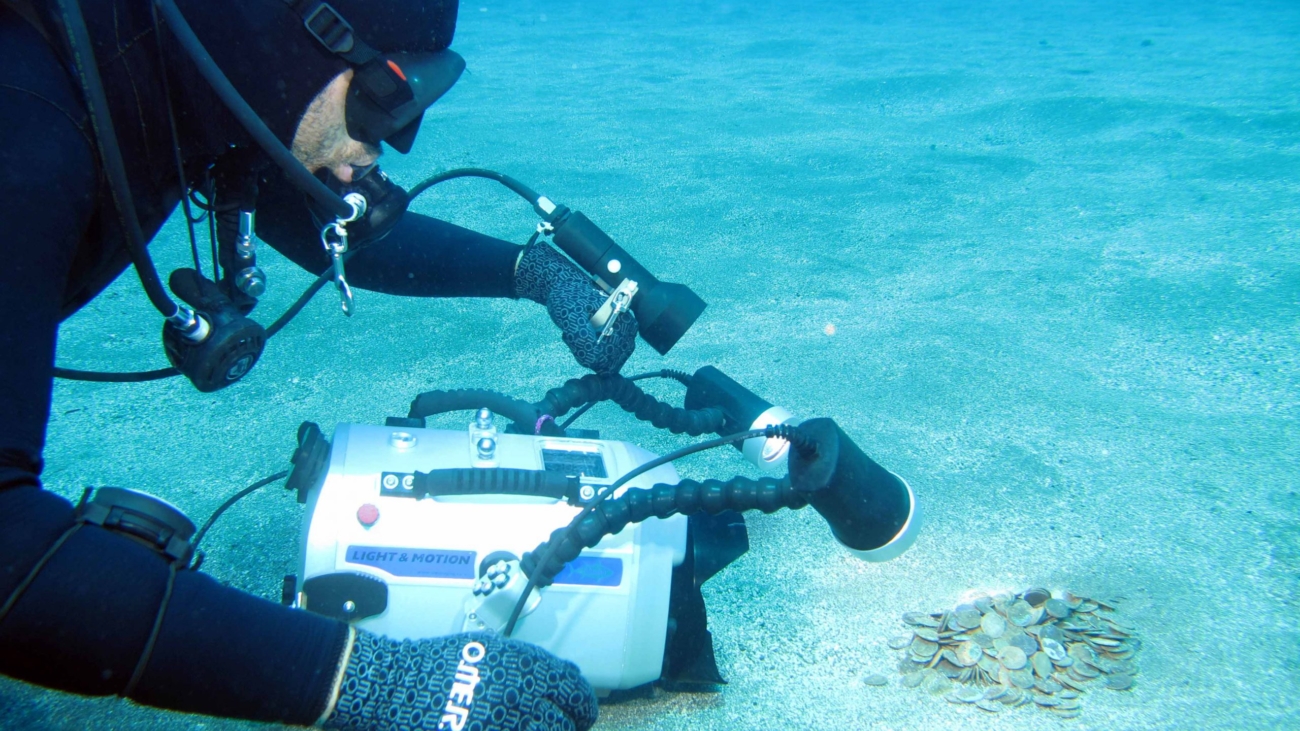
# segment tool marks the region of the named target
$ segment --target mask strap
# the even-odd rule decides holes
[[[414,99],[414,93],[401,68],[394,61],[385,58],[377,51],[358,37],[350,23],[328,3],[317,0],[283,0],[292,12],[300,17],[307,32],[329,52],[340,57],[355,68],[354,80],[363,93],[389,113]]]
[[[354,66],[362,66],[379,57],[379,53],[357,36],[353,28],[340,13],[327,3],[316,0],[282,0],[288,7],[303,20],[304,27],[319,43],[332,53],[339,56]]]

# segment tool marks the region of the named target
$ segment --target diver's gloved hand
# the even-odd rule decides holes
[[[323,724],[324,728],[375,731],[405,731],[413,729],[496,731],[587,731],[597,720],[597,702],[591,687],[572,663],[559,659],[539,647],[486,632],[461,634],[415,641],[399,641],[358,630],[346,664],[335,709]]]
[[[637,328],[635,317],[630,311],[620,314],[610,335],[603,340],[599,339],[600,332],[590,327],[590,318],[607,299],[578,268],[546,244],[535,244],[527,250],[518,263],[515,275],[515,295],[546,305],[551,318],[561,328],[563,340],[581,365],[599,373],[616,373],[634,351]]]

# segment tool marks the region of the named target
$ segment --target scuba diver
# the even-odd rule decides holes
[[[134,264],[152,302],[168,319],[163,334],[169,361],[204,391],[242,378],[258,357],[266,335],[247,316],[267,283],[253,252],[256,236],[302,267],[335,282],[347,312],[353,287],[412,297],[524,297],[545,305],[579,363],[598,372],[616,372],[632,352],[637,325],[630,311],[600,334],[587,321],[606,298],[576,266],[544,243],[522,247],[405,210],[406,195],[374,167],[383,144],[408,153],[426,109],[460,76],[464,62],[451,50],[457,0],[155,0],[3,0],[0,5],[0,216],[4,264],[0,276],[0,516],[0,673],[76,694],[124,696],[142,704],[210,715],[347,729],[588,729],[597,719],[596,697],[575,666],[537,647],[489,633],[400,642],[352,628],[346,623],[256,598],[187,568],[185,551],[143,539],[142,526],[100,515],[40,488],[58,326]],[[204,272],[190,228],[195,265],[170,276],[171,300],[143,246],[181,204],[200,207],[221,245],[210,270]],[[226,79],[246,105],[234,102],[216,78]],[[364,191],[366,206],[347,196]]]

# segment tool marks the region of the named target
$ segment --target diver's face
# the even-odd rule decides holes
[[[347,93],[354,72],[349,68],[333,79],[311,102],[296,130],[292,144],[292,154],[313,173],[321,169],[326,169],[343,182],[350,184],[355,170],[363,169],[375,163],[381,153],[380,148],[352,139],[347,133],[345,113]]]

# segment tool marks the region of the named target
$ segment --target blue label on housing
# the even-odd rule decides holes
[[[558,584],[601,586],[620,586],[623,570],[623,563],[621,559],[616,558],[580,556],[569,562],[553,581]]]
[[[346,553],[346,562],[375,567],[395,576],[435,578],[472,579],[476,578],[475,551],[467,551],[360,546],[349,546]]]

